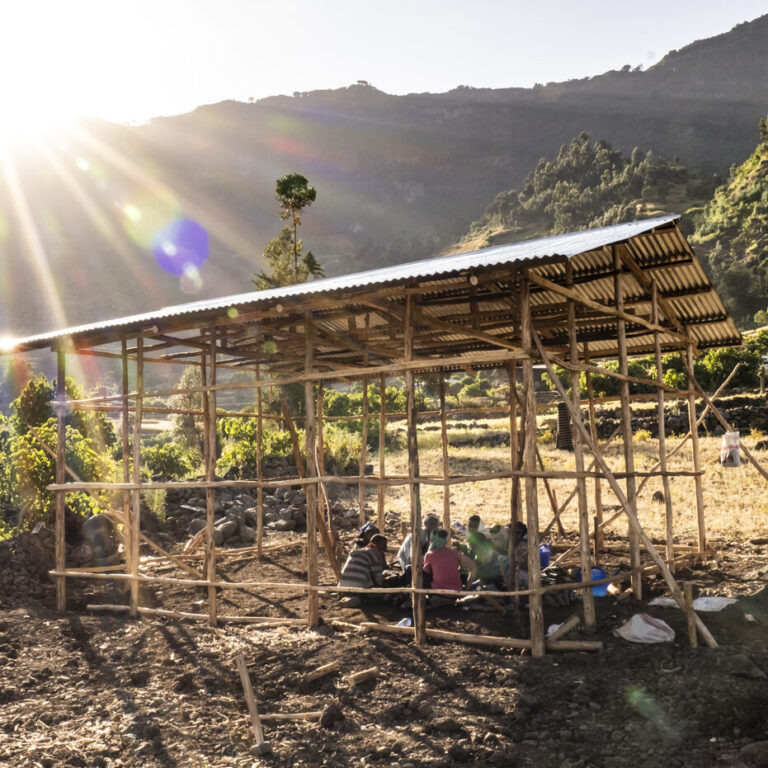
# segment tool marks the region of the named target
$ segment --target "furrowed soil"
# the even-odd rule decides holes
[[[20,540],[0,545],[0,764],[17,767],[224,766],[386,766],[390,768],[454,766],[748,766],[768,766],[768,603],[765,542],[731,538],[712,542],[712,554],[678,574],[702,594],[732,596],[739,601],[722,612],[700,614],[721,647],[690,649],[681,610],[647,606],[647,598],[667,592],[660,578],[645,581],[646,603],[627,597],[598,597],[598,639],[605,645],[601,653],[551,653],[541,660],[513,651],[434,641],[418,648],[407,638],[335,628],[330,620],[396,622],[408,614],[385,602],[371,602],[362,610],[342,607],[337,596],[321,595],[322,626],[262,628],[229,624],[216,628],[199,623],[88,612],[86,604],[127,602],[119,583],[69,580],[69,613],[55,613],[55,589]],[[306,616],[306,596],[301,592],[255,589],[219,591],[219,613],[298,618]],[[428,613],[429,626],[465,632],[526,636],[525,607],[516,622],[513,613],[452,607]],[[293,582],[302,579],[299,535],[283,534],[287,547],[263,559],[219,568],[223,579]],[[265,721],[264,730],[273,754],[254,758],[247,709],[234,658],[242,652],[247,662],[261,714],[325,711],[324,721]],[[666,621],[676,632],[673,643],[636,645],[613,636],[614,629],[642,610]],[[204,590],[160,584],[142,594],[144,605],[206,613]],[[545,606],[545,624],[560,623],[581,608],[576,600],[571,605]],[[302,687],[301,675],[331,661],[340,661],[340,671]],[[375,665],[378,677],[350,689],[343,676]],[[321,584],[333,578],[322,558]],[[587,639],[576,630],[568,639]]]

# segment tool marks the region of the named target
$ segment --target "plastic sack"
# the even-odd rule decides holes
[[[724,466],[731,466],[736,467],[741,466],[741,462],[739,452],[739,431],[730,431],[723,434],[721,440],[720,463]]]
[[[623,625],[615,630],[615,634],[630,642],[643,643],[648,644],[673,641],[675,637],[675,632],[667,623],[644,613],[635,615]]]
[[[695,611],[708,612],[718,612],[738,601],[734,598],[730,598],[721,596],[700,596],[693,601],[693,607]],[[674,598],[668,597],[657,597],[650,601],[649,605],[674,608],[680,608],[677,602]]]

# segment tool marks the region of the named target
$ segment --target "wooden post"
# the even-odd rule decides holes
[[[533,657],[542,657],[545,653],[545,639],[542,596],[540,591],[541,583],[539,545],[539,531],[537,485],[535,477],[528,475],[525,479],[525,494],[528,534],[528,576],[529,588],[535,591],[529,596],[529,607],[531,648]],[[536,400],[534,385],[532,351],[532,319],[530,305],[529,283],[527,279],[522,279],[520,291],[521,313],[521,331],[523,350],[530,356],[523,361],[524,407],[525,431],[524,466],[526,471],[530,473],[536,470]]]
[[[144,343],[143,336],[139,335],[136,341],[136,392],[133,435],[133,466],[132,479],[135,484],[141,483],[141,445],[144,389],[143,350]],[[130,573],[132,578],[130,585],[130,616],[135,619],[138,615],[139,599],[139,587],[138,576],[139,570],[141,506],[141,493],[138,489],[132,492],[132,510],[129,536],[131,541],[130,548],[131,556]]]
[[[204,389],[203,395],[205,456],[206,478],[209,483],[215,480],[216,451],[216,389],[209,389],[216,384],[216,330],[213,324],[209,328],[210,338],[208,354],[210,361],[206,368],[206,354],[204,350],[201,359],[201,371]],[[210,582],[216,581],[216,563],[214,530],[215,522],[215,489],[210,487],[206,489],[206,553],[204,570],[207,578]],[[211,626],[217,626],[217,602],[216,587],[208,586],[208,615]]]
[[[307,526],[308,583],[310,587],[319,585],[318,570],[317,511],[317,487],[315,483],[307,483],[305,487]],[[305,382],[305,440],[307,477],[312,480],[318,476],[315,409],[313,383],[308,378]],[[310,312],[304,312],[305,347],[305,375],[313,373],[313,320]],[[308,627],[316,627],[319,623],[319,606],[318,591],[310,589],[308,593]],[[326,553],[331,559],[336,554],[330,551]]]
[[[626,497],[633,510],[637,509],[636,481],[634,475],[634,457],[632,435],[631,412],[629,397],[629,382],[621,379],[620,385],[622,436],[623,434],[625,469],[628,474],[626,481]],[[639,541],[634,529],[631,525],[627,528],[630,550],[630,565],[633,570],[632,589],[637,600],[642,599],[642,576],[639,569],[641,564]],[[614,291],[617,312],[624,313],[624,290],[622,280],[622,264],[617,246],[613,246]],[[619,352],[619,370],[624,376],[628,376],[628,359],[626,335],[626,322],[620,315],[617,319],[617,333]]]
[[[386,438],[386,379],[384,373],[380,377],[380,399],[379,422],[379,478],[383,480],[386,476],[385,456]],[[384,484],[379,484],[377,491],[377,525],[382,532],[384,531],[385,517],[385,496],[386,492]]]
[[[129,401],[128,396],[129,388],[127,340],[124,336],[121,340],[121,381],[122,397],[121,401],[122,449],[122,478],[124,483],[130,482],[131,475],[130,464],[130,440]],[[132,560],[131,548],[130,503],[130,492],[124,491],[122,495],[122,506],[124,526],[125,568],[126,573],[130,571]]]
[[[422,577],[423,557],[421,541],[421,513],[420,488],[414,479],[419,476],[419,459],[417,439],[417,429],[413,371],[409,367],[405,374],[405,387],[406,393],[408,465],[411,521],[412,559],[412,586],[416,589],[422,589]],[[425,628],[425,595],[414,592],[412,596],[415,644],[420,645],[426,641]],[[414,358],[413,294],[407,294],[404,327],[404,356],[406,361],[410,361]]]
[[[673,515],[669,477],[663,474],[662,479],[665,508],[666,555],[671,573],[675,573],[673,535]],[[665,473],[667,469],[666,435],[665,424],[665,396],[664,391],[660,386],[657,390],[657,406],[659,465],[660,470]],[[663,372],[662,357],[659,333],[654,330],[654,349],[657,381],[663,382]],[[653,324],[659,324],[658,286],[655,280],[651,286],[652,312],[652,320]]]
[[[693,346],[689,344],[686,350],[686,355],[689,383],[688,408],[694,471],[701,472],[701,462],[696,410],[696,399],[693,384],[695,380]],[[704,513],[703,484],[701,475],[697,474],[694,478],[697,514],[699,552],[703,554],[706,550],[706,526]]]
[[[599,555],[602,548],[603,538],[603,515],[601,479],[596,476],[594,487],[595,511],[595,545],[594,558],[596,565],[599,561]],[[594,391],[591,372],[585,374],[589,407],[590,433],[594,444],[598,446],[598,438],[594,397]],[[590,362],[587,342],[584,342],[584,358],[586,363]]]
[[[316,412],[317,434],[317,466],[320,476],[325,476],[324,447],[324,383],[319,381],[317,387],[317,403]],[[334,524],[330,501],[325,483],[320,483],[318,491],[318,507],[319,521],[323,521],[323,513],[327,521],[329,540],[335,552],[338,544],[338,533]],[[322,531],[325,526],[318,526]]]
[[[262,388],[258,386],[257,393],[257,481],[263,482],[263,403]],[[257,558],[261,559],[263,544],[263,518],[264,514],[263,499],[263,489],[260,485],[257,490],[257,517],[256,534]],[[256,373],[257,379],[261,378],[260,366],[257,366]]]
[[[445,375],[441,372],[439,375],[439,386],[441,429],[442,469],[443,478],[447,481],[450,475],[449,466],[446,402],[446,390]],[[443,528],[451,534],[450,491],[450,487],[446,481],[443,487]]]
[[[57,366],[56,405],[57,429],[57,445],[55,475],[57,484],[63,484],[66,479],[65,468],[66,446],[66,410],[65,406],[66,394],[65,387],[66,365],[66,357],[63,341],[56,346]],[[62,571],[66,570],[66,540],[65,536],[66,524],[66,499],[65,490],[55,491],[55,560],[57,570]],[[57,576],[56,581],[56,592],[57,610],[61,612],[66,611],[67,595],[66,576]]]
[[[365,377],[362,382],[363,394],[362,412],[361,449],[359,461],[359,475],[362,480],[365,476],[365,472],[367,457],[367,446],[369,410],[368,393],[368,381]],[[358,486],[359,522],[361,527],[365,525],[366,521],[365,502],[365,484],[361,481]]]
[[[580,561],[583,581],[591,577],[590,534],[590,524],[586,488],[586,478],[578,477],[576,481],[579,518]],[[576,306],[573,299],[568,299],[568,319],[571,362],[578,363],[579,359],[578,343],[576,327]],[[588,589],[582,592],[584,621],[585,629],[589,634],[596,630],[596,617],[593,591]],[[578,430],[574,430],[572,437],[573,442],[576,472],[584,472],[583,442]],[[580,413],[581,406],[579,382],[579,373],[571,370],[570,375],[572,404],[575,412]],[[573,279],[573,271],[571,261],[566,266],[567,284],[572,287]]]
[[[520,476],[512,476],[510,487],[510,534],[508,542],[508,557],[510,565],[510,577],[508,586],[516,591],[519,587],[518,580],[518,565],[516,561],[516,544],[515,539],[517,524],[520,519]],[[516,363],[512,362],[507,365],[507,371],[510,389],[509,400],[510,463],[510,469],[514,471],[520,469],[519,445],[517,423],[519,401],[516,389],[517,377]],[[515,597],[515,605],[519,604],[519,598]]]
[[[685,599],[687,626],[687,631],[689,639],[690,648],[696,648],[698,644],[695,612],[693,606],[693,591],[691,582],[685,582],[683,586]]]

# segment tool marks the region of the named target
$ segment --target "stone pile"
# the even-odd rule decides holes
[[[257,502],[255,496],[235,490],[223,489],[217,491],[215,497],[215,518],[214,537],[217,546],[235,546],[241,544],[250,544],[255,541],[258,516]],[[265,530],[302,532],[306,530],[306,498],[302,488],[282,487],[263,497],[263,523]],[[169,489],[166,495],[166,522],[169,530],[179,537],[186,535],[194,536],[206,527],[206,505],[205,492],[198,489]],[[356,507],[346,508],[341,501],[333,501],[331,507],[334,523],[338,529],[350,529],[357,527],[358,511]]]

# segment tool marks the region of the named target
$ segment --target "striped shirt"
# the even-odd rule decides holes
[[[381,586],[383,582],[383,570],[385,562],[383,553],[374,545],[370,545],[364,548],[353,550],[350,554],[342,570],[338,585],[342,587],[369,588],[375,586]]]

